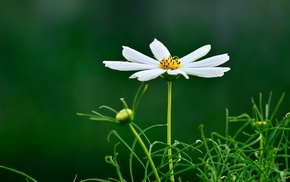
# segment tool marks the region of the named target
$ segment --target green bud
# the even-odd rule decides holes
[[[252,124],[252,126],[256,129],[260,131],[268,127],[268,122],[266,121],[253,121]]]
[[[133,113],[131,109],[122,109],[122,110],[118,112],[116,116],[116,120],[120,122],[121,123],[126,123],[131,122]]]

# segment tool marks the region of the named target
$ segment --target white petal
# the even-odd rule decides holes
[[[135,63],[128,62],[116,61],[104,61],[102,62],[106,65],[105,66],[115,70],[124,71],[133,71],[149,69],[155,68],[158,66],[154,65],[145,64]]]
[[[129,47],[125,46],[123,46],[123,50],[122,53],[125,58],[130,61],[137,63],[151,64],[156,65],[160,63],[158,61],[143,54]]]
[[[192,62],[204,56],[210,51],[211,47],[210,45],[206,45],[196,50],[185,56],[181,58],[180,59],[182,65],[184,65],[188,63]]]
[[[228,61],[229,60],[229,56],[226,54],[221,54],[223,55],[219,55],[215,56],[202,60],[195,62],[189,63],[185,65],[182,66],[186,67],[196,68],[203,67],[213,67],[218,66]]]
[[[183,71],[180,69],[177,69],[173,70],[167,70],[167,73],[170,75],[176,75],[181,74],[182,75],[187,79],[189,79],[188,75]]]
[[[184,72],[188,74],[197,76],[206,78],[219,77],[223,76],[224,74],[224,72],[226,72],[230,70],[230,68],[226,67],[210,67],[206,68],[181,68]]]
[[[138,78],[139,81],[147,81],[153,79],[154,79],[159,76],[163,74],[163,73],[167,71],[162,69],[158,68],[160,69],[153,69],[140,71],[135,73],[128,78]]]
[[[164,58],[168,58],[170,55],[170,51],[169,53],[168,49],[164,46],[165,45],[156,39],[154,39],[154,41],[150,44],[150,48],[155,58],[160,61],[160,60]]]

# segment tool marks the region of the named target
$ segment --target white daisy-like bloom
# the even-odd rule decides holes
[[[200,58],[206,55],[210,51],[211,47],[210,45],[206,45],[200,48],[181,58],[175,56],[171,56],[170,52],[168,50],[161,42],[154,38],[154,41],[150,44],[150,48],[155,58],[154,59],[143,54],[127,46],[123,46],[122,55],[129,61],[103,61],[106,67],[108,67],[114,70],[125,71],[138,71],[132,75],[128,78],[136,78],[140,81],[146,81],[154,79],[160,76],[168,80],[172,80],[176,79],[179,75],[183,75],[188,80],[190,75],[207,78],[219,77],[223,76],[225,71],[226,72],[231,69],[228,67],[216,67],[222,64],[229,60],[228,54],[223,54],[211,57],[202,60],[196,61]]]

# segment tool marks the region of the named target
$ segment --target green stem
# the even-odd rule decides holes
[[[169,165],[170,179],[170,180],[174,182],[174,177],[173,164],[172,157],[171,140],[171,110],[172,94],[172,81],[168,81],[168,99],[167,116],[167,143],[169,147],[168,150]]]
[[[262,138],[260,140],[260,157],[262,158],[263,157],[264,143],[264,137],[262,133],[261,132]]]
[[[264,160],[263,159],[264,151],[264,137],[262,133],[261,132],[262,138],[260,140],[260,161]],[[265,178],[265,176],[266,172],[264,167],[262,163],[261,167],[262,171],[261,171],[262,173],[261,174],[260,181],[262,182],[266,179],[268,178]]]
[[[137,139],[145,153],[148,158],[150,164],[152,168],[152,169],[157,181],[160,182],[161,182],[161,181],[156,168],[154,163],[149,152],[148,151],[148,150],[143,141],[131,123],[129,123],[130,128],[133,133]]]
[[[16,170],[15,169],[4,166],[0,166],[0,168],[1,168],[14,172],[23,176],[27,178],[28,179],[29,179],[34,182],[38,182],[37,181],[28,175],[23,172]],[[27,179],[26,181],[28,181]]]

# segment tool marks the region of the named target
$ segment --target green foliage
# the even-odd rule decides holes
[[[200,158],[202,166],[198,175],[203,181],[254,181],[279,181],[283,182],[290,178],[289,157],[290,159],[289,151],[290,153],[289,126],[290,118],[288,113],[280,122],[274,122],[274,117],[278,110],[284,97],[283,93],[272,113],[270,110],[271,98],[272,94],[270,94],[268,101],[265,105],[265,111],[263,110],[262,103],[262,94],[260,94],[259,101],[259,105],[258,107],[252,98],[253,110],[253,117],[251,117],[247,114],[242,114],[236,117],[231,117],[227,114],[226,135],[223,136],[215,132],[212,133],[210,138],[205,138],[203,131],[203,127],[201,127],[202,139],[204,143],[205,152],[203,157]],[[243,122],[243,124],[232,136],[229,132],[229,124],[234,122]]]
[[[108,134],[108,142],[113,135],[120,141],[115,144],[113,155],[105,156],[105,161],[116,169],[117,178],[110,177],[106,180],[97,178],[92,178],[81,180],[81,182],[93,181],[106,182],[115,181],[117,182],[136,181],[135,172],[141,168],[144,171],[142,179],[143,182],[158,181],[172,181],[172,175],[178,176],[178,181],[182,182],[182,175],[189,172],[193,175],[199,177],[201,181],[219,182],[238,181],[246,182],[259,181],[274,181],[285,182],[290,179],[290,168],[289,164],[290,154],[290,114],[288,113],[279,121],[274,119],[284,97],[284,93],[271,111],[271,102],[272,94],[270,94],[267,102],[263,108],[263,101],[262,94],[259,95],[259,99],[258,106],[252,98],[252,117],[248,114],[244,113],[238,116],[229,116],[227,109],[226,112],[225,136],[216,132],[212,132],[210,137],[206,137],[204,131],[204,126],[200,125],[201,138],[190,144],[175,140],[171,145],[162,141],[152,141],[147,134],[149,130],[162,128],[168,126],[165,124],[155,124],[142,130],[133,120],[132,116],[132,122],[126,124],[131,130],[135,138],[131,144],[126,141],[119,135],[117,131],[113,130]],[[124,145],[129,151],[129,167],[130,179],[124,179],[123,171],[118,162],[118,145]],[[133,103],[133,107],[134,114],[139,103],[148,86],[142,83],[137,93]],[[115,118],[106,116],[96,112],[92,112],[96,115],[80,114],[78,115],[87,116],[93,120],[99,120],[116,123]],[[36,182],[36,180],[24,173],[14,169],[2,166],[0,168],[16,173],[25,177],[27,181],[32,181]],[[241,125],[238,130],[232,133],[230,127],[237,124]],[[139,147],[138,142],[146,155],[137,151],[135,147]],[[121,99],[125,109],[129,108],[124,99]],[[116,113],[115,110],[106,106],[101,106]],[[172,163],[172,168],[168,169],[169,163]],[[172,150],[172,155],[168,154],[168,150]],[[73,181],[78,180],[76,175]],[[138,165],[136,168],[135,161],[137,161]]]
[[[259,103],[258,107],[252,98],[253,108],[253,117],[247,114],[243,114],[235,117],[229,115],[227,110],[226,125],[226,131],[225,136],[213,131],[209,137],[205,137],[204,130],[204,126],[200,124],[201,139],[191,144],[183,143],[185,142],[176,141],[170,146],[161,141],[151,141],[146,134],[148,130],[161,127],[165,127],[167,125],[153,125],[143,130],[133,123],[134,127],[139,131],[138,135],[144,138],[149,149],[150,154],[154,160],[158,171],[161,181],[170,181],[170,172],[168,168],[169,161],[167,152],[170,147],[173,151],[172,156],[174,175],[179,177],[178,181],[182,181],[182,174],[191,170],[193,175],[197,175],[202,181],[210,181],[214,182],[225,181],[279,181],[284,182],[290,179],[289,157],[290,159],[290,145],[289,134],[290,130],[289,123],[290,121],[289,112],[280,122],[274,121],[274,117],[278,110],[284,97],[284,93],[271,113],[270,107],[272,94],[270,94],[268,101],[265,105],[265,111],[262,107],[262,94],[260,94]],[[155,181],[153,174],[150,168],[148,158],[144,158],[135,151],[137,140],[136,138],[131,145],[124,140],[116,131],[111,131],[108,137],[108,139],[113,135],[117,137],[123,145],[127,147],[130,152],[129,167],[130,165],[130,181],[134,181],[134,171],[133,160],[136,159],[140,164],[144,171],[143,181]],[[113,156],[106,156],[106,161],[115,167],[118,175],[119,179],[115,179],[109,178],[108,180],[94,179],[96,181],[126,181],[122,177],[121,171],[117,161],[118,152],[115,145]],[[242,126],[232,134],[230,131],[229,126],[233,124],[237,124],[237,122],[243,122]],[[196,162],[195,156],[199,156],[199,162]],[[265,121],[266,124],[262,122],[260,127],[260,121]]]
[[[200,169],[199,177],[205,181],[279,181],[283,182],[290,178],[290,172],[289,163],[290,153],[289,126],[290,118],[288,113],[280,122],[274,123],[268,123],[268,127],[260,128],[253,127],[253,122],[256,122],[255,118],[251,118],[248,114],[243,114],[237,117],[231,117],[227,116],[227,122],[235,122],[239,121],[244,123],[240,129],[232,137],[228,132],[226,137],[214,132],[211,134],[211,138],[205,138],[203,135],[203,140],[205,143],[205,154],[203,158],[201,158],[203,168]],[[254,113],[262,112],[254,105]],[[246,129],[250,129],[250,133],[246,132]],[[238,139],[241,134],[242,136],[242,140]]]

